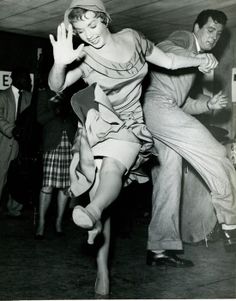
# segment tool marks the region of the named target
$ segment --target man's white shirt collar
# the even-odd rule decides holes
[[[15,109],[16,113],[17,114],[18,103],[19,99],[19,91],[20,93],[19,89],[12,85],[11,87],[14,95],[15,100],[16,110]]]
[[[19,95],[19,89],[17,88],[13,85],[12,86],[12,90],[14,95]]]
[[[197,38],[193,32],[194,39],[195,37],[197,51],[199,54],[201,51],[201,49],[198,41]]]

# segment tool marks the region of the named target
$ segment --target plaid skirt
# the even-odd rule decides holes
[[[71,150],[72,146],[69,141],[66,131],[63,131],[61,141],[57,148],[53,150],[45,152],[43,156],[43,187],[53,187],[63,189],[70,187],[70,182],[69,169],[72,158],[72,154]]]

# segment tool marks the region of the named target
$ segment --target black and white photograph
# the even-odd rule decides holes
[[[236,0],[0,0],[0,300],[8,301],[43,300],[82,300],[111,299],[115,300],[236,299]]]

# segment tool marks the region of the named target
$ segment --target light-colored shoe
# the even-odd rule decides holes
[[[88,229],[93,229],[94,225],[96,222],[96,221],[92,214],[90,214],[88,210],[85,208],[81,206],[77,206],[73,209],[72,216],[73,220],[76,225],[83,228]]]
[[[94,241],[98,234],[102,232],[102,224],[100,220],[98,221],[97,221],[92,230],[88,231],[88,241],[87,239],[88,244],[92,245],[93,243],[94,245]]]
[[[101,214],[100,210],[94,206],[90,203],[86,208],[83,207],[78,205],[73,209],[72,218],[76,225],[86,229],[92,230],[94,227],[96,223],[96,222],[100,220]]]

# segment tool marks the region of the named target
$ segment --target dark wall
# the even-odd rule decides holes
[[[36,37],[21,35],[3,32],[0,32],[0,70],[8,71],[12,71],[15,67],[23,67],[27,69],[31,73],[35,73],[36,68],[37,64],[37,52],[38,48],[42,48],[43,52],[43,68],[49,70],[52,63],[52,51],[50,43],[48,39]]]

